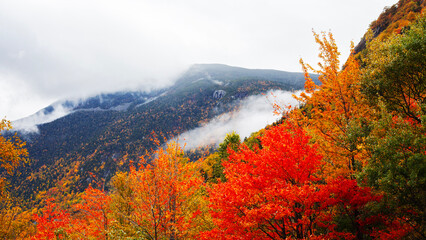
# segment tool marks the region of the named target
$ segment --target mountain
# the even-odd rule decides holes
[[[304,73],[295,73],[272,70],[246,69],[218,64],[196,64],[178,78],[173,86],[147,93],[138,91],[102,94],[84,99],[71,99],[59,101],[31,116],[17,121],[16,125],[22,137],[27,141],[31,162],[21,170],[22,175],[14,177],[14,183],[24,197],[35,200],[38,192],[48,190],[53,191],[60,186],[61,190],[79,191],[83,189],[95,178],[102,179],[105,183],[117,171],[126,171],[131,162],[137,163],[140,155],[156,147],[152,139],[153,133],[158,136],[160,142],[164,142],[164,138],[170,139],[179,134],[196,128],[221,114],[233,111],[247,97],[264,93],[272,89],[278,89],[291,91],[302,89],[304,85]]]

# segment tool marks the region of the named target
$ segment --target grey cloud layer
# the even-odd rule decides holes
[[[211,1],[199,0],[173,1],[169,0],[150,1],[67,0],[0,0],[0,87],[0,117],[7,115],[12,119],[28,115],[57,100],[65,97],[134,88],[150,89],[171,84],[174,78],[188,66],[195,63],[220,63],[250,68],[269,68],[291,71],[300,71],[298,60],[301,56],[308,62],[315,62],[317,53],[310,29],[333,31],[343,51],[347,55],[350,40],[358,40],[365,31],[369,23],[376,18],[384,6],[392,4],[397,0],[340,1],[336,0],[281,1],[275,0],[232,1],[224,0]]]

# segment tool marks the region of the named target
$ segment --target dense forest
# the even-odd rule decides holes
[[[297,108],[275,104],[275,111],[283,116],[280,120],[243,140],[235,133],[230,133],[213,153],[191,162],[181,145],[171,141],[164,145],[160,135],[152,134],[152,152],[141,152],[138,162],[129,162],[128,171],[117,171],[108,182],[93,174],[91,184],[82,191],[75,191],[64,181],[62,187],[68,191],[55,190],[38,194],[44,198],[36,204],[21,204],[27,200],[15,196],[10,181],[19,174],[20,166],[29,164],[28,154],[23,141],[17,135],[10,137],[0,136],[0,238],[5,239],[426,239],[426,17],[424,11],[425,1],[401,0],[398,4],[384,10],[377,21],[373,22],[362,43],[355,48],[352,43],[352,53],[341,68],[337,46],[331,33],[314,33],[321,60],[317,67],[300,60],[305,76],[305,92],[295,96],[302,104]],[[69,176],[78,177],[79,165],[66,166]],[[0,131],[9,131],[12,127],[10,122],[1,120]],[[310,73],[319,74],[319,82],[311,80]]]

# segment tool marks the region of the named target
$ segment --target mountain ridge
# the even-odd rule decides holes
[[[303,82],[299,74],[301,73],[276,70],[272,69],[251,69],[231,66],[223,64],[213,63],[215,64],[194,64],[184,73],[178,78],[172,86],[164,88],[147,91],[142,90],[130,91],[121,90],[116,92],[101,93],[87,97],[61,99],[57,101],[29,116],[13,121],[15,130],[23,132],[26,130],[30,132],[37,132],[34,126],[30,126],[26,121],[32,122],[36,125],[48,123],[53,121],[68,114],[79,110],[84,111],[97,110],[102,111],[115,110],[119,111],[125,110],[132,105],[137,105],[147,104],[149,100],[154,100],[169,90],[179,88],[198,81],[204,80],[208,80],[212,83],[220,86],[227,83],[220,81],[226,81],[227,79],[240,80],[248,77],[252,78],[256,77],[260,80],[277,81],[287,81],[289,88],[298,89],[303,89]],[[56,118],[50,118],[47,116],[55,112],[59,107],[62,113]],[[36,118],[43,118],[47,118],[40,121],[33,120]],[[69,111],[67,114],[62,111]],[[219,79],[213,79],[219,77]]]

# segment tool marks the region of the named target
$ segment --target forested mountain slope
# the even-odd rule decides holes
[[[138,162],[140,156],[155,146],[152,138],[154,131],[162,143],[163,137],[170,139],[178,134],[195,128],[220,114],[228,112],[238,107],[239,103],[248,96],[264,93],[270,89],[293,90],[303,89],[304,78],[302,73],[294,73],[272,70],[260,70],[239,68],[218,64],[198,64],[193,66],[179,78],[173,86],[148,93],[142,92],[122,92],[99,95],[81,100],[66,100],[60,101],[42,110],[38,115],[42,114],[46,118],[60,108],[66,109],[65,115],[53,121],[37,125],[37,131],[28,133],[24,129],[22,137],[27,140],[29,155],[31,162],[26,168],[22,169],[23,174],[15,178],[15,183],[19,183],[19,189],[28,197],[35,199],[37,192],[31,189],[45,190],[58,186],[66,187],[61,190],[81,190],[88,186],[92,179],[89,172],[106,181],[118,170],[126,170],[130,161]],[[25,126],[26,119],[21,119],[16,124]]]

